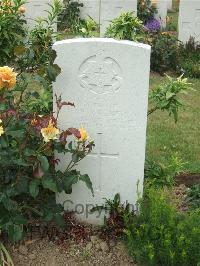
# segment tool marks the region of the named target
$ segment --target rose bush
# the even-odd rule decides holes
[[[31,103],[32,99],[25,96],[29,89],[28,85],[27,76],[22,74],[17,75],[12,68],[5,66],[0,68],[0,230],[7,232],[10,239],[18,241],[22,237],[24,226],[32,216],[42,219],[47,222],[54,221],[61,225],[63,224],[61,212],[63,211],[62,206],[56,205],[55,198],[55,193],[64,191],[71,194],[73,184],[83,180],[93,194],[92,184],[88,175],[83,175],[74,168],[84,157],[91,152],[94,144],[89,138],[87,132],[84,128],[69,128],[66,130],[60,130],[57,124],[60,110],[64,107],[74,108],[74,104],[69,102],[63,102],[61,98],[56,96],[56,103],[57,109],[55,113],[50,112],[46,113],[40,110],[40,112],[27,110],[23,107]],[[66,154],[66,166],[63,171],[57,170],[55,166],[60,162],[53,153],[56,152]]]

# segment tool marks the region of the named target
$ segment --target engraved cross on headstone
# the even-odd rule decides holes
[[[101,191],[102,187],[102,181],[101,183],[102,173],[102,164],[103,158],[113,159],[117,159],[119,157],[119,153],[107,153],[103,152],[102,143],[102,137],[103,133],[97,133],[98,139],[97,137],[97,142],[94,142],[97,144],[95,144],[97,148],[97,153],[93,152],[87,157],[93,157],[97,158],[98,162],[98,176],[97,174],[98,182],[98,186],[97,186],[99,191]]]

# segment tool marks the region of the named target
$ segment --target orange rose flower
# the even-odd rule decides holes
[[[3,66],[5,67],[0,67],[0,89],[5,88],[9,89],[15,86],[16,82],[16,79],[17,73],[14,72],[13,69],[7,66]]]

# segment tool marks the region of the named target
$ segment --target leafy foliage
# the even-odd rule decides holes
[[[63,7],[63,9],[59,15],[59,28],[62,30],[66,30],[72,33],[77,33],[79,28],[82,21],[80,18],[80,8],[83,7],[83,4],[78,2],[79,1],[65,0],[63,2],[64,9]]]
[[[114,200],[109,199],[105,199],[105,204],[101,206],[94,207],[91,211],[92,213],[96,211],[104,210],[106,214],[109,214],[109,217],[105,216],[104,219],[104,233],[105,233],[113,238],[120,237],[123,235],[124,225],[124,216],[129,215],[130,213],[134,214],[134,210],[131,210],[130,206],[128,203],[122,204],[121,201],[120,194],[118,193],[114,196]]]
[[[192,84],[188,83],[187,78],[183,78],[181,75],[179,78],[175,79],[168,76],[168,80],[166,83],[162,84],[155,89],[150,92],[150,103],[154,106],[149,110],[148,115],[152,114],[155,110],[167,111],[170,117],[172,114],[176,123],[177,122],[178,116],[178,112],[179,108],[183,105],[180,98],[177,96],[181,93],[183,93],[187,94],[187,90],[191,89],[191,85]]]
[[[187,213],[183,215],[178,213],[169,203],[164,191],[151,188],[147,190],[144,198],[140,202],[140,214],[135,217],[129,215],[125,217],[125,225],[126,227],[125,232],[127,245],[130,253],[137,262],[146,265],[191,265],[196,266],[200,261],[200,250],[199,246],[200,236],[200,228],[199,221],[200,213],[198,210],[193,212]]]
[[[156,163],[155,161],[146,160],[145,171],[145,178],[148,183],[148,185],[159,188],[164,186],[171,187],[175,184],[175,176],[179,174],[183,170],[183,166],[186,164],[182,162],[182,160],[177,156],[179,155],[175,154],[171,156],[171,157],[168,165],[166,166],[160,163]]]
[[[144,28],[142,22],[138,18],[134,16],[132,12],[124,12],[126,13],[122,13],[118,18],[114,19],[110,25],[107,29],[105,35],[107,37],[119,39],[137,41],[142,41],[144,37]]]
[[[197,185],[193,185],[191,188],[190,187],[187,195],[187,199],[186,200],[189,205],[191,209],[195,209],[200,208],[200,184],[195,184]]]
[[[179,49],[179,71],[185,74],[185,76],[187,76],[193,78],[200,78],[200,43],[196,42],[195,42],[194,38],[190,38],[190,40],[184,45],[185,44],[180,44]]]
[[[146,39],[146,42],[152,47],[151,54],[151,69],[161,74],[169,70],[177,70],[178,64],[178,41],[175,36],[171,35],[168,33],[164,32],[160,33],[158,31],[158,33],[150,35],[150,37]]]
[[[90,18],[86,20],[82,20],[81,24],[79,26],[78,34],[85,38],[88,37],[94,37],[96,30],[97,32],[98,27],[97,23],[91,18]]]
[[[0,6],[0,66],[4,66],[2,65],[7,64],[15,58],[14,51],[15,47],[22,44],[23,40],[26,36],[25,23],[26,23],[23,12],[24,10],[22,5],[26,2],[23,0],[17,0],[10,2],[12,1],[6,0],[2,0]]]

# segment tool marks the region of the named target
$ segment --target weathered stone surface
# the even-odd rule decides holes
[[[50,8],[49,4],[52,4],[53,2],[53,0],[29,0],[31,1],[27,1],[27,2],[25,5],[26,9],[25,16],[27,21],[27,25],[31,28],[33,28],[34,27],[36,23],[35,20],[40,17],[43,18],[47,18],[48,14],[46,11],[46,10],[50,10]],[[56,26],[55,24],[55,28],[56,30]]]
[[[198,0],[189,0],[191,1],[185,0],[180,0],[179,17],[179,40],[180,40],[185,43],[192,37],[195,38],[196,41],[200,41],[200,1]]]
[[[154,0],[153,3],[156,4],[157,9],[158,13],[157,12],[156,17],[160,22],[163,28],[167,27],[166,26],[167,11],[168,9],[168,0]]]
[[[85,19],[89,18],[87,17],[92,17],[100,26],[100,32],[101,36],[104,34],[106,29],[112,20],[117,17],[123,12],[128,11],[134,12],[135,15],[137,15],[137,0],[80,0],[80,1],[84,6],[80,9],[81,11],[81,17]]]
[[[142,192],[144,169],[147,114],[150,62],[150,46],[139,43],[109,39],[93,39],[79,39],[67,40],[55,43],[54,48],[57,53],[56,63],[60,66],[62,71],[54,85],[54,94],[62,95],[63,100],[71,101],[75,103],[76,108],[62,108],[58,122],[61,129],[84,126],[96,145],[92,153],[83,160],[79,166],[82,173],[87,173],[91,178],[94,190],[94,197],[82,182],[73,186],[73,191],[71,195],[67,195],[63,193],[58,195],[58,201],[64,204],[65,209],[74,210],[78,218],[85,221],[93,223],[103,223],[104,212],[91,214],[90,209],[97,205],[101,205],[106,201],[102,198],[113,199],[116,193],[120,193],[122,202],[127,201],[135,206],[137,199],[137,183],[139,182],[138,190]],[[65,169],[65,163],[69,158],[63,155],[56,155],[60,160],[59,169]]]

